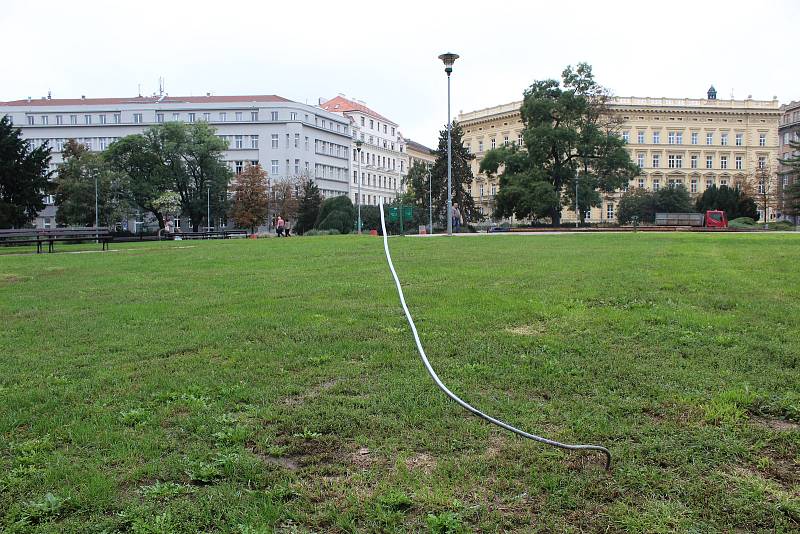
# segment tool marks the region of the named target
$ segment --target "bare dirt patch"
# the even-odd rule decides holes
[[[282,402],[288,406],[298,406],[303,404],[307,401],[317,397],[325,391],[330,389],[339,383],[340,379],[330,379],[310,387],[304,392],[299,394],[286,397]]]
[[[6,274],[0,273],[0,285],[9,285],[22,282],[26,280],[26,277],[19,276],[12,274]]]
[[[757,426],[781,432],[794,431],[800,431],[800,424],[785,420],[780,418],[760,416],[751,416],[751,422]]]
[[[296,459],[289,457],[278,457],[260,454],[258,454],[259,458],[266,463],[280,467],[290,471],[296,471],[300,467],[298,462]]]
[[[518,325],[520,326],[506,328],[506,331],[513,334],[523,336],[539,336],[545,333],[546,329],[546,323],[534,323],[536,324],[522,325]]]
[[[436,459],[425,453],[415,453],[404,460],[404,463],[407,469],[412,470],[419,470],[426,474],[431,474],[436,466]]]

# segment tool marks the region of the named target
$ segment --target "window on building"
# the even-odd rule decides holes
[[[34,125],[35,123],[35,117],[32,115],[28,115],[27,117],[27,121],[28,125]]]
[[[691,135],[691,144],[693,145],[697,145],[698,143],[698,133],[696,132],[692,132]]]
[[[523,138],[522,133],[519,133],[517,139],[517,145],[518,147],[522,147],[523,145]]]
[[[140,113],[134,113],[133,116],[133,122],[136,124],[141,124],[142,122],[142,114]]]
[[[370,125],[370,129],[374,129],[374,121],[372,120],[369,121]]]
[[[239,122],[243,120],[243,113],[239,111],[238,111],[236,112],[235,113],[235,121]]]
[[[164,114],[162,113],[157,113],[156,116],[156,122],[159,123],[163,123],[164,121]]]
[[[299,175],[300,173],[300,159],[295,159],[294,162],[294,173],[295,175]]]
[[[652,157],[652,167],[655,168],[659,168],[660,164],[660,155],[658,154],[653,154]]]
[[[235,172],[237,175],[241,174],[244,168],[244,162],[242,161],[235,161]]]
[[[641,176],[638,180],[638,186],[640,189],[644,189],[645,187],[645,179],[642,177]]]
[[[713,156],[709,155],[707,156],[706,157],[706,168],[708,169],[712,169],[713,167]]]
[[[763,147],[766,146],[766,134],[762,134],[764,133],[760,134],[759,135],[759,146]]]
[[[257,111],[251,111],[251,121],[253,122],[257,122],[259,119],[259,112]]]
[[[696,155],[691,155],[690,164],[691,168],[694,169],[698,168],[698,156]]]
[[[203,115],[203,120],[206,122],[210,122],[211,118],[211,113],[209,112],[204,112]]]
[[[495,138],[491,138],[491,148],[494,149],[496,148],[496,140]]]
[[[509,138],[508,136],[504,136],[504,146],[509,146]]]
[[[720,187],[724,186],[728,186],[728,180],[724,178],[723,177],[720,181]]]
[[[290,112],[290,120],[292,121],[296,121],[297,119],[297,113],[295,112]]]
[[[698,182],[696,178],[692,178],[690,184],[690,192],[693,193],[697,193]]]
[[[271,174],[274,176],[278,175],[279,171],[279,160],[271,160]]]
[[[683,144],[683,137],[682,132],[676,132],[676,144],[681,145]]]
[[[483,142],[484,141],[480,140],[478,142],[478,150],[479,152],[483,152]]]
[[[86,114],[85,116],[84,114],[84,120],[87,125],[92,123],[92,117],[90,114]],[[135,113],[134,116],[136,115]],[[139,115],[141,115],[140,113]]]
[[[766,156],[759,156],[758,159],[758,169],[762,170],[766,168]]]
[[[40,116],[41,120],[41,124],[43,125],[47,125],[49,122],[49,117],[46,115],[42,115]]]
[[[743,168],[743,160],[742,156],[735,156],[735,169],[738,170],[742,170]]]
[[[291,134],[287,133],[285,139],[286,141],[286,145],[285,143],[286,148],[290,148],[290,135]]]
[[[190,112],[189,114],[188,112],[188,122],[193,123],[195,122],[196,115],[194,112]]]
[[[62,125],[63,123],[63,116],[61,115],[57,115],[56,118],[56,124],[58,125]]]
[[[637,134],[637,142],[640,144],[644,144],[645,140],[645,132],[640,130]]]
[[[219,121],[222,122],[226,122],[227,120],[227,113],[225,112],[220,112],[219,115]]]
[[[643,153],[638,153],[637,156],[637,163],[640,168],[644,168],[645,164],[645,154]]]
[[[235,148],[238,149],[242,149],[243,147],[243,136],[241,135],[236,135],[235,138]]]
[[[653,191],[658,191],[660,188],[660,180],[656,178],[654,179],[653,180]]]
[[[77,123],[77,115],[70,115],[70,124],[72,125],[76,125]]]
[[[252,135],[250,136],[251,144],[251,148],[254,149],[258,149],[259,147],[259,136],[257,135]]]
[[[727,163],[728,161],[728,157],[726,156],[721,156],[720,159],[720,168],[722,169],[726,169],[728,168]]]
[[[278,149],[279,147],[279,143],[278,134],[271,134],[271,148],[274,149]]]
[[[627,130],[622,132],[622,138],[623,140],[626,144],[629,143],[630,135],[629,130],[628,132]]]
[[[309,149],[309,137],[306,136],[305,139],[305,150],[308,151]]]
[[[713,133],[707,133],[706,136],[706,144],[708,145],[712,145],[713,143]]]
[[[676,132],[672,131],[668,132],[668,144],[676,144]]]
[[[735,145],[738,146],[743,146],[743,134],[741,133],[736,133],[735,136]]]
[[[656,131],[655,130],[652,134],[652,140],[653,144],[659,144],[660,142],[660,132]]]
[[[682,168],[682,155],[674,155],[670,154],[668,157],[668,167],[671,168],[678,168],[676,169]]]
[[[707,178],[706,181],[706,189],[710,189],[714,184],[714,179],[712,178]]]
[[[608,205],[607,203],[607,220],[610,220],[614,219],[614,205],[613,203],[609,203]]]
[[[175,111],[172,115],[172,121],[175,122],[180,121],[180,113],[176,112]]]

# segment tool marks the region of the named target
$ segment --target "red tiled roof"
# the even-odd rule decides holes
[[[154,104],[160,100],[161,96],[138,96],[126,98],[87,98],[65,99],[28,99],[5,102],[0,102],[0,106],[57,106],[90,105],[142,104]],[[275,95],[250,95],[234,96],[213,95],[209,96],[165,96],[159,103],[164,104],[195,103],[227,103],[276,102],[291,102],[291,100]]]
[[[341,96],[336,97],[326,101],[318,106],[329,112],[344,112],[359,111],[372,116],[380,120],[397,126],[397,124],[379,114],[365,105],[357,102],[352,101]]]

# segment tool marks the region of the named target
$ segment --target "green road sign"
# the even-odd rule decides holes
[[[404,206],[403,209],[403,219],[406,221],[410,221],[413,217],[413,210],[412,206]]]
[[[390,222],[397,222],[399,218],[399,211],[397,207],[390,207],[389,210],[389,218]]]

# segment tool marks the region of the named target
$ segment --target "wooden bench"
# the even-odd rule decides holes
[[[0,246],[10,246],[36,244],[37,253],[41,253],[46,243],[49,252],[53,252],[55,242],[74,243],[88,241],[99,241],[102,245],[102,250],[107,250],[109,243],[114,240],[109,228],[100,228],[88,227],[86,228],[27,229],[9,229],[0,230]]]

